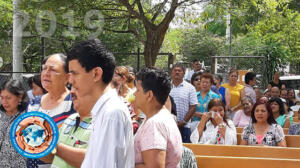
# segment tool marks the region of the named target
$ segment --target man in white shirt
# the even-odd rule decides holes
[[[88,110],[91,111],[92,121],[92,130],[84,160],[81,166],[83,168],[130,168],[134,167],[134,141],[132,125],[128,109],[118,96],[116,91],[109,86],[109,84],[112,79],[114,73],[115,63],[114,56],[108,51],[103,43],[98,39],[93,39],[91,40],[83,41],[75,45],[68,53],[68,62],[70,74],[70,80],[69,80],[78,96],[78,101],[82,101],[82,99],[88,99],[87,104]]]
[[[184,78],[187,82],[191,82],[191,78],[194,73],[201,70],[201,64],[199,60],[195,59],[194,61],[193,59],[193,63],[192,67],[193,65],[193,70],[189,71],[185,76]]]

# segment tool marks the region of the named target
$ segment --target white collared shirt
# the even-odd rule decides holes
[[[215,127],[209,119],[206,124],[206,130],[204,131],[203,132],[201,137],[199,137],[199,133],[198,129],[195,129],[192,133],[190,139],[192,143],[197,144],[217,144],[217,134],[219,129],[219,125]],[[222,137],[221,140],[221,144],[228,145],[235,145],[237,144],[236,129],[232,121],[227,119],[228,125],[224,122],[226,129],[225,134],[225,138]],[[198,128],[199,122],[196,128]]]
[[[80,168],[133,168],[135,160],[134,151],[134,140],[132,124],[129,113],[128,109],[118,96],[116,91],[110,88],[105,94],[100,97],[94,106],[91,112],[92,116],[92,123],[93,129],[91,133],[87,150],[84,160]]]
[[[184,81],[185,80],[190,83],[191,82],[191,78],[194,73],[194,70],[189,71],[184,77]]]

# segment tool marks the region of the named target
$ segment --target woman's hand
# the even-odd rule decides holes
[[[220,113],[215,113],[214,118],[214,119],[218,125],[223,123],[223,118],[218,114]]]
[[[203,113],[202,116],[201,120],[204,120],[206,122],[211,118],[212,114],[213,113],[209,112],[207,113]]]

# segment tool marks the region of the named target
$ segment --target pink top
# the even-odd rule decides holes
[[[159,112],[155,115],[148,119],[146,118],[138,130],[135,136],[134,146],[135,152],[135,164],[143,163],[142,152],[143,151],[154,149],[158,149],[166,151],[166,158],[165,163],[166,168],[172,168],[177,167],[181,159],[182,151],[182,141],[181,136],[176,123],[170,112],[164,108]]]
[[[256,137],[258,144],[262,144],[261,143],[264,137],[264,135],[256,135]]]
[[[245,114],[243,110],[238,110],[234,116],[233,121],[235,126],[238,127],[247,127],[245,126],[249,125],[251,117],[246,115]]]

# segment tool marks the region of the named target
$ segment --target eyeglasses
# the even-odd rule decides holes
[[[195,78],[194,81],[200,81],[202,79],[198,78]]]
[[[118,76],[122,77],[124,76],[120,74],[115,72],[114,75],[114,76]]]

